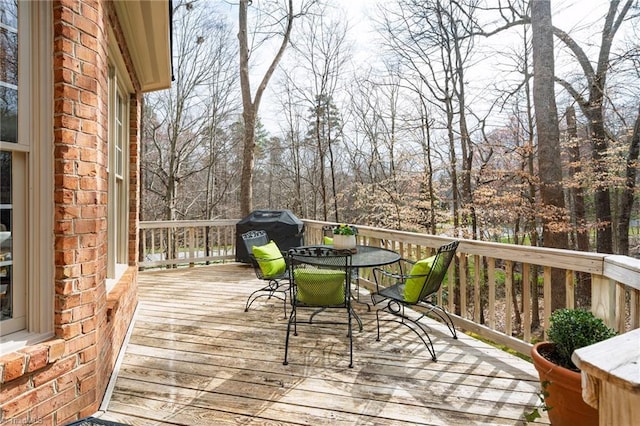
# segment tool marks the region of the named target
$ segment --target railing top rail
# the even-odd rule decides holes
[[[487,257],[524,263],[602,275],[623,283],[632,288],[640,289],[640,260],[625,256],[561,249],[528,246],[505,243],[501,243],[455,238],[461,242],[457,251],[472,255],[478,255]],[[360,236],[396,241],[401,243],[419,245],[426,247],[435,248],[449,241],[455,237],[429,235],[412,232],[383,229],[366,226],[357,225]],[[321,227],[334,222],[304,220],[305,224],[311,228]]]
[[[241,220],[239,219],[216,219],[212,220],[197,220],[175,221],[143,221],[139,222],[139,228],[142,229],[167,228],[192,227],[217,226],[227,226],[234,225]]]

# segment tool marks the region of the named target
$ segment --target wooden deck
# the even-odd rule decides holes
[[[444,326],[434,321],[429,322],[439,362],[433,362],[424,346],[415,342],[414,335],[406,328],[394,323],[386,323],[383,330],[390,331],[378,343],[375,339],[375,314],[361,305],[355,305],[364,323],[364,332],[354,331],[354,368],[348,368],[348,341],[343,327],[300,326],[298,336],[291,336],[289,366],[282,365],[286,327],[281,301],[263,298],[255,303],[249,312],[243,312],[247,295],[261,284],[248,266],[234,264],[141,273],[138,311],[125,348],[103,406],[107,410],[94,415],[103,419],[138,425],[301,424],[391,425],[396,424],[463,425],[524,424],[523,414],[537,405],[539,384],[533,365],[461,333],[454,341]]]

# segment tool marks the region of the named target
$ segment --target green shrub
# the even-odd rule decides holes
[[[576,370],[577,368],[571,360],[572,353],[577,349],[605,340],[616,335],[615,331],[604,324],[602,320],[596,317],[589,311],[578,309],[558,309],[551,316],[549,329],[547,334],[549,341],[555,344],[555,349],[556,361],[562,366],[566,368]]]

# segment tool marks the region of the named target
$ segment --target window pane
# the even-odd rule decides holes
[[[12,152],[0,151],[0,321],[13,318],[12,288],[12,265],[13,263],[12,254]]]
[[[13,0],[0,0],[0,40],[0,141],[17,143],[17,118],[18,96],[17,88],[18,80],[18,61],[17,14],[17,1]]]
[[[17,54],[17,45],[18,47],[17,33],[2,27],[0,27],[0,81],[8,85],[17,86],[18,61]]]
[[[10,142],[17,143],[17,118],[18,96],[17,90],[4,87],[0,85],[0,140],[4,142]]]
[[[17,0],[0,0],[0,23],[6,25],[10,27],[17,28],[17,11],[18,7],[17,4]]]

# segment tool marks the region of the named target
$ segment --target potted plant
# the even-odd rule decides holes
[[[538,372],[542,388],[542,409],[548,412],[549,419],[554,426],[573,425],[598,425],[598,411],[587,404],[582,400],[581,377],[580,370],[572,363],[571,356],[575,350],[607,339],[616,335],[615,331],[604,324],[602,320],[596,317],[589,311],[578,309],[558,309],[551,315],[549,328],[547,333],[548,341],[536,343],[531,352],[535,368]],[[537,409],[526,418],[530,421],[540,416]]]
[[[356,235],[357,231],[355,227],[345,224],[341,224],[333,229],[333,244],[336,249],[352,249],[356,247]]]

